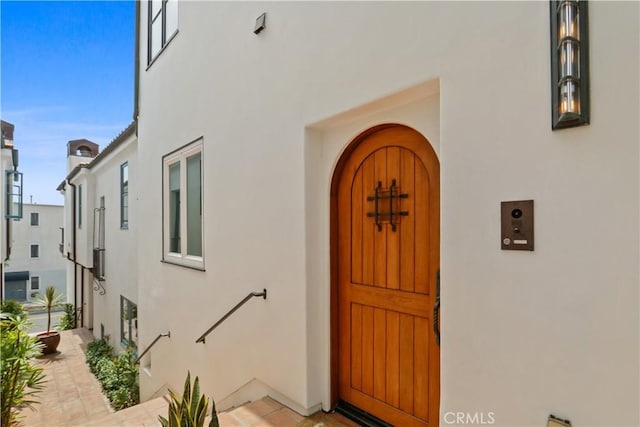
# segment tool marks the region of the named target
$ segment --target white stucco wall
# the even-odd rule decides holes
[[[39,292],[41,297],[48,285],[54,286],[61,295],[66,299],[66,262],[59,250],[59,246],[61,239],[61,233],[60,229],[63,225],[63,205],[43,205],[24,203],[23,208],[23,218],[19,221],[12,221],[12,249],[11,258],[6,267],[6,272],[28,271],[31,277],[36,276],[40,277]],[[27,301],[36,301],[39,297],[32,297],[31,282],[27,281]],[[39,225],[32,227],[30,219],[31,213],[39,213]],[[39,257],[31,259],[31,245],[39,245]]]
[[[93,160],[85,158],[85,163],[90,163],[75,173],[65,187],[65,257],[68,253],[70,258],[67,262],[67,286],[70,299],[83,308],[84,313],[83,326],[92,329],[95,337],[100,338],[103,326],[105,335],[110,336],[110,342],[116,351],[121,351],[120,298],[121,294],[134,303],[138,299],[137,284],[137,235],[132,213],[136,205],[136,182],[137,166],[135,133],[119,135],[113,142],[109,152]],[[105,199],[105,280],[99,282],[95,280],[92,273],[93,261],[93,249],[98,243],[98,225],[99,213],[95,210],[100,207],[101,197]],[[129,224],[127,229],[121,228],[120,215],[120,175],[121,165],[125,162],[129,162]],[[79,228],[73,224],[73,212],[74,208],[76,212],[76,225],[82,215],[82,224]],[[77,196],[80,186],[82,187],[82,207],[77,202]],[[77,263],[74,268],[74,249],[76,253],[75,259]],[[76,233],[74,247],[74,228]]]
[[[146,25],[141,25],[139,156],[146,172],[139,174],[138,234],[140,339],[143,347],[162,331],[172,331],[151,353],[151,367],[140,376],[143,398],[166,384],[179,388],[188,369],[200,377],[205,391],[220,401],[255,379],[302,413],[329,404],[329,316],[328,199],[331,174],[340,153],[359,132],[378,123],[399,122],[415,127],[431,141],[441,160],[441,214],[442,326],[441,417],[447,412],[493,413],[497,425],[544,425],[549,413],[570,418],[575,425],[638,425],[638,317],[639,87],[638,3],[590,2],[592,125],[583,128],[550,131],[549,14],[547,2],[293,3],[234,3],[190,2],[179,4],[179,33],[146,71]],[[205,272],[162,263],[162,156],[199,137],[203,137]],[[536,249],[533,253],[500,251],[500,201],[535,199]],[[228,320],[202,345],[193,341],[248,292],[266,287],[270,293],[267,301],[254,300]],[[267,29],[257,37],[252,32],[254,18],[267,11]]]
[[[124,143],[89,170],[93,184],[92,193],[88,195],[95,207],[100,207],[100,198],[104,196],[105,202],[105,280],[100,283],[105,293],[102,296],[100,287],[91,289],[93,308],[93,331],[96,338],[100,337],[102,323],[105,334],[110,336],[110,342],[117,351],[121,350],[120,300],[121,295],[137,304],[138,297],[137,280],[137,239],[138,239],[136,223],[131,216],[136,207],[136,183],[138,170],[135,135],[131,135]],[[120,167],[127,161],[129,165],[129,223],[126,229],[121,228],[120,215]]]

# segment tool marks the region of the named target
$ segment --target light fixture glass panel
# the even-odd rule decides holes
[[[574,81],[570,80],[566,80],[560,84],[560,100],[559,111],[560,115],[568,113],[580,114],[580,105],[579,88],[578,84]]]
[[[579,59],[579,45],[577,42],[567,39],[561,43],[559,55],[560,55],[560,78],[571,77],[578,79],[580,78]]]
[[[552,101],[552,126],[553,130],[589,124],[590,120],[589,89],[588,4],[588,0],[550,0],[551,40],[551,73]]]
[[[561,4],[559,12],[560,18],[558,37],[560,42],[564,37],[571,37],[579,40],[578,19],[578,7],[577,2],[571,1],[566,1]]]

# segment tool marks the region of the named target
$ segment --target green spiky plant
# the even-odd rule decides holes
[[[0,328],[0,368],[1,386],[0,395],[1,399],[0,425],[5,426],[16,425],[19,421],[19,409],[27,407],[33,407],[36,395],[44,388],[45,376],[42,368],[33,364],[33,359],[41,355],[41,345],[35,337],[29,337],[27,330],[31,324],[28,320],[26,314],[18,315],[3,313]]]
[[[13,300],[5,300],[0,306],[0,312],[7,314],[12,314],[17,316],[21,316],[26,315],[26,311],[24,310],[23,306],[20,302]]]
[[[64,314],[61,318],[59,323],[56,328],[63,331],[68,330],[76,328],[76,324],[77,322],[74,308],[72,304],[66,303],[68,304],[64,304]]]
[[[173,390],[170,390],[171,401],[168,410],[168,419],[159,415],[159,419],[163,427],[203,427],[206,419],[209,401],[204,395],[200,395],[199,379],[196,375],[192,390],[191,385],[190,372],[188,372],[185,382],[183,394],[181,399]],[[211,420],[208,427],[219,427],[218,420],[215,407],[215,403],[211,400],[212,407]]]

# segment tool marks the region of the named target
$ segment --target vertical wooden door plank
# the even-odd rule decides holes
[[[414,392],[414,316],[406,314],[400,314],[400,332],[399,341],[400,355],[400,398],[399,405],[402,410],[413,415]]]
[[[351,306],[351,386],[357,390],[362,390],[362,307],[360,304],[352,303]]]
[[[415,172],[416,179],[415,190],[415,210],[422,213],[416,218],[415,229],[415,233],[417,241],[425,242],[415,246],[415,259],[420,261],[415,264],[415,292],[428,294],[429,286],[428,288],[430,274],[429,267],[428,249],[433,243],[429,241],[429,231],[430,213],[428,207],[428,179],[427,172],[421,161],[416,161]]]
[[[386,240],[389,224],[382,224],[382,231],[375,230],[374,235],[374,242],[375,248],[374,257],[374,282],[375,286],[386,287],[386,265],[387,255]],[[376,151],[374,155],[375,175],[375,183],[381,182],[384,189],[389,187],[387,180],[387,149],[383,148]],[[381,213],[387,211],[385,198],[383,199],[378,202],[378,208]]]
[[[370,155],[363,163],[362,167],[363,175],[363,182],[362,180],[363,190],[362,194],[363,200],[363,205],[366,206],[365,213],[362,218],[363,224],[362,231],[363,235],[362,254],[363,268],[362,283],[368,285],[373,285],[374,279],[374,241],[376,230],[374,223],[374,218],[370,218],[366,216],[366,212],[374,212],[374,201],[367,201],[367,196],[374,194],[375,185],[374,166],[374,156]]]
[[[428,336],[429,332],[428,327],[428,319],[425,318],[415,317],[415,329],[414,338],[415,344],[414,365],[415,369],[414,376],[414,415],[427,421],[428,417]]]
[[[363,212],[366,207],[366,194],[363,201],[363,181],[362,167],[356,173],[352,184],[351,201],[351,210],[352,214],[351,223],[351,272],[352,282],[358,283],[362,283],[363,261],[362,262],[363,240],[362,232],[363,230],[363,220],[367,212]]]
[[[383,401],[385,400],[386,394],[386,310],[375,307],[374,312],[374,393],[374,397]]]
[[[400,253],[399,249],[400,241],[400,229],[402,226],[403,217],[397,217],[396,232],[391,231],[391,227],[387,227],[387,288],[394,289],[398,289],[400,281]],[[395,179],[400,193],[402,190],[400,183],[400,147],[389,147],[387,150],[387,179],[390,186],[392,180]],[[394,209],[397,210],[401,208],[401,204],[394,200]]]
[[[362,311],[362,392],[371,396],[373,395],[373,381],[374,373],[373,356],[374,334],[373,307],[367,306],[363,306]]]
[[[408,194],[408,198],[401,201],[402,210],[408,212],[408,216],[401,218],[402,224],[399,230],[400,234],[400,289],[406,291],[413,292],[415,275],[414,268],[415,261],[414,238],[414,230],[416,218],[415,199],[415,178],[414,174],[415,164],[415,155],[407,149],[401,149],[401,178],[399,184],[404,192]]]
[[[394,311],[387,311],[387,322],[386,326],[387,330],[386,345],[386,399],[387,403],[397,408],[399,407],[399,376],[400,368],[399,353],[400,349],[399,338],[399,313]]]

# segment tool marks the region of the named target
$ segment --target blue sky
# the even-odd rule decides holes
[[[20,169],[24,174],[24,200],[28,203],[31,195],[36,204],[63,204],[63,198],[55,189],[66,175],[66,145],[69,140],[84,138],[97,142],[102,149],[132,121],[133,101],[135,5],[134,1],[12,1],[0,0],[0,115],[2,119],[15,125],[14,142],[20,153]]]

